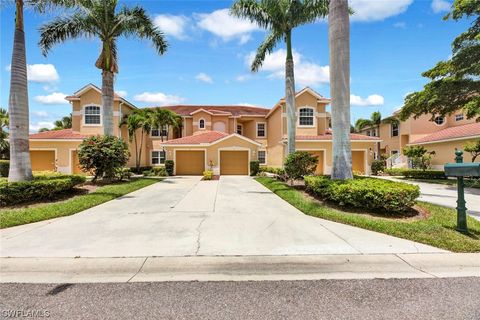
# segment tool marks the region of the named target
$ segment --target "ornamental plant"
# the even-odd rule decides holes
[[[318,163],[318,157],[314,156],[309,153],[305,151],[296,151],[296,152],[289,154],[286,159],[284,165],[285,172],[289,180],[296,180],[301,179],[305,176],[314,174],[316,167]]]
[[[130,155],[127,144],[123,139],[108,135],[103,136],[93,136],[85,139],[81,144],[78,152],[79,162],[82,169],[84,171],[93,173],[94,177],[92,181],[95,182],[98,178],[102,178],[103,180],[110,181],[115,177],[117,172],[126,165]]]

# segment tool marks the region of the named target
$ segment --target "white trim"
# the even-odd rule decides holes
[[[436,116],[432,121],[435,125],[440,127],[445,125],[447,121],[447,120],[445,116]],[[437,124],[435,120],[437,118],[443,118],[443,120],[442,124]]]
[[[153,126],[150,131],[149,137],[153,139],[161,139],[163,137],[167,137],[168,138],[169,129],[168,131],[168,125],[166,125],[166,129],[167,135],[164,135],[162,136],[161,133],[163,130],[156,127],[157,128],[153,128]],[[154,136],[153,137],[152,132],[154,129],[157,130],[159,130],[160,135],[156,136]]]
[[[74,93],[74,96],[77,96],[77,97],[66,98],[66,100],[80,100],[79,96],[80,96],[87,91],[91,89],[92,89],[96,91],[101,94],[102,93],[101,89],[91,83],[89,83]],[[139,109],[125,99],[117,95],[118,97],[117,99],[115,96],[115,91],[114,94],[114,101],[121,101],[125,103],[127,105],[134,109]]]
[[[262,144],[248,138],[242,135],[239,135],[235,133],[233,134],[231,134],[225,137],[215,141],[209,144],[210,146],[226,140],[233,137],[237,137],[253,144],[258,145],[256,146],[261,146]]]
[[[396,137],[400,137],[400,123],[396,123],[397,125],[397,135],[394,136],[393,133],[393,128],[394,122],[391,122],[390,125],[390,136],[391,138]]]
[[[238,133],[236,134],[243,135],[244,131],[244,128],[243,123],[236,123],[235,130],[234,134],[235,133]],[[238,126],[242,127],[241,128],[241,132],[240,134],[238,132]]]
[[[174,167],[174,175],[176,175],[176,165],[177,167],[176,155],[177,151],[203,151],[204,153],[204,170],[206,170],[208,166],[207,159],[207,149],[205,148],[177,148],[172,151],[174,151],[173,155]]]
[[[203,118],[199,118],[198,123],[197,121],[197,126],[199,130],[206,130],[207,124],[206,120]],[[202,127],[201,128],[200,123],[203,119],[204,126]]]
[[[374,143],[381,142],[384,140],[356,140],[350,139],[351,143],[360,142],[369,142]],[[332,140],[298,140],[297,138],[296,142],[332,142]],[[285,138],[284,139],[285,141]]]
[[[250,166],[249,164],[251,160],[251,149],[249,148],[232,146],[230,147],[219,148],[217,149],[218,169],[218,174],[221,174],[221,157],[220,155],[221,151],[246,151],[248,152],[247,167],[247,171],[249,176],[250,174]]]
[[[326,160],[327,156],[327,150],[323,148],[316,149],[308,148],[298,148],[295,150],[302,151],[322,151],[323,153],[323,174],[329,174],[332,172],[327,172],[327,164]],[[333,158],[333,155],[332,156]]]
[[[259,161],[258,158],[259,160],[258,154],[260,151],[264,151],[265,153],[265,163],[263,163],[263,164],[259,162],[260,166],[267,166],[268,160],[268,154],[267,149],[263,148],[262,149],[258,149],[257,152],[257,161]]]
[[[162,149],[153,149],[151,150],[150,151],[150,166],[160,167],[165,166],[165,162],[167,159],[167,151]],[[153,164],[152,160],[153,158],[152,153],[155,152],[164,152],[165,154],[165,156],[164,163]],[[159,161],[160,163],[160,159],[159,157]]]
[[[408,143],[407,146],[412,145],[416,145],[431,144],[447,142],[454,141],[467,140],[471,139],[475,139],[480,138],[480,135],[475,135],[477,136],[470,136],[455,138],[449,139],[445,139],[433,141],[421,142],[417,143],[413,142],[412,143]]]
[[[455,114],[454,117],[455,122],[463,121],[465,117],[463,113],[459,113],[461,114]],[[457,117],[461,117],[461,119],[457,119]]]
[[[57,148],[30,148],[29,151],[54,151],[55,162],[54,163],[54,171],[57,172],[59,167],[57,164],[58,158],[58,153]]]
[[[299,107],[298,108],[297,123],[297,127],[300,128],[312,128],[316,127],[317,121],[316,116],[316,112],[315,108],[307,105]],[[313,124],[311,125],[300,125],[300,110],[302,109],[309,109],[313,111],[313,113],[311,117],[313,118]]]
[[[256,127],[256,138],[260,139],[261,138],[266,139],[267,137],[267,122],[256,122],[255,129]],[[258,125],[260,124],[264,124],[264,136],[258,136]]]
[[[96,104],[92,103],[90,103],[82,105],[81,109],[83,114],[82,117],[82,126],[95,127],[101,127],[103,124],[103,109],[101,105]],[[100,118],[100,123],[98,124],[88,124],[85,122],[85,118],[86,114],[85,111],[86,107],[98,107],[100,110],[99,116]]]
[[[230,116],[233,114],[230,112],[223,111],[219,110],[215,110],[221,112],[220,114],[213,113],[202,108],[200,108],[190,113],[190,115],[193,115],[200,112],[204,112],[211,115],[216,116]],[[225,113],[222,113],[223,112]]]

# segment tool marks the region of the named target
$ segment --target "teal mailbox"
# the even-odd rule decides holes
[[[467,211],[465,198],[464,195],[464,177],[480,177],[480,163],[463,163],[463,152],[464,151],[460,150],[455,151],[456,157],[456,163],[447,163],[444,167],[446,177],[457,177],[457,194],[458,194],[456,211],[457,209],[457,230],[461,232],[468,233],[467,222],[467,218],[466,211]]]

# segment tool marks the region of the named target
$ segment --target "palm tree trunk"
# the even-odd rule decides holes
[[[9,181],[24,181],[32,179],[31,163],[29,149],[29,116],[28,93],[27,77],[26,56],[25,40],[23,16],[23,0],[16,0],[16,18],[13,49],[11,67],[11,74],[9,104],[9,118],[10,123],[9,127],[10,139],[10,158]]]
[[[333,142],[333,162],[332,179],[349,179],[353,177],[352,172],[352,162],[350,136],[350,45],[349,41],[350,33],[348,0],[331,0],[329,7],[329,37],[330,59],[330,86],[332,102],[332,120]]]
[[[134,136],[135,152],[135,161],[137,173],[139,173],[138,170],[139,170],[139,166],[138,149],[138,145],[136,133],[135,131]]]
[[[139,165],[140,165],[142,153],[143,145],[144,135],[144,131],[142,128],[141,132],[141,136],[140,147],[138,159]]]
[[[287,54],[285,68],[285,75],[286,85],[285,89],[286,91],[285,98],[286,102],[287,124],[287,153],[289,154],[295,152],[296,123],[295,91],[294,70],[294,65],[291,42],[291,31],[288,31],[286,35]]]
[[[114,135],[113,116],[114,92],[114,88],[113,84],[114,80],[114,76],[113,72],[106,70],[102,70],[102,113],[104,132],[105,135]]]

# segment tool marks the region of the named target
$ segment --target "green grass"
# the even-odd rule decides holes
[[[455,186],[457,185],[457,181],[453,179],[417,179],[400,177],[398,179],[410,181],[424,182],[426,183],[439,184],[446,185]],[[476,184],[474,181],[470,180],[464,180],[465,184],[465,187],[476,188],[480,188],[480,184],[477,182]]]
[[[342,223],[422,243],[430,245],[455,252],[480,252],[480,222],[468,216],[468,225],[470,233],[466,235],[456,231],[456,211],[452,209],[427,203],[420,202],[418,205],[431,212],[427,219],[397,219],[385,218],[364,214],[346,212],[326,206],[319,202],[305,196],[303,192],[289,186],[272,178],[260,177],[255,179],[268,188],[280,197],[301,211],[308,215]]]
[[[138,178],[125,182],[108,185],[100,187],[91,193],[77,196],[67,200],[54,203],[41,204],[37,206],[33,206],[28,208],[0,209],[0,229],[41,221],[49,219],[71,215],[119,197],[158,182],[160,179],[144,178]]]

